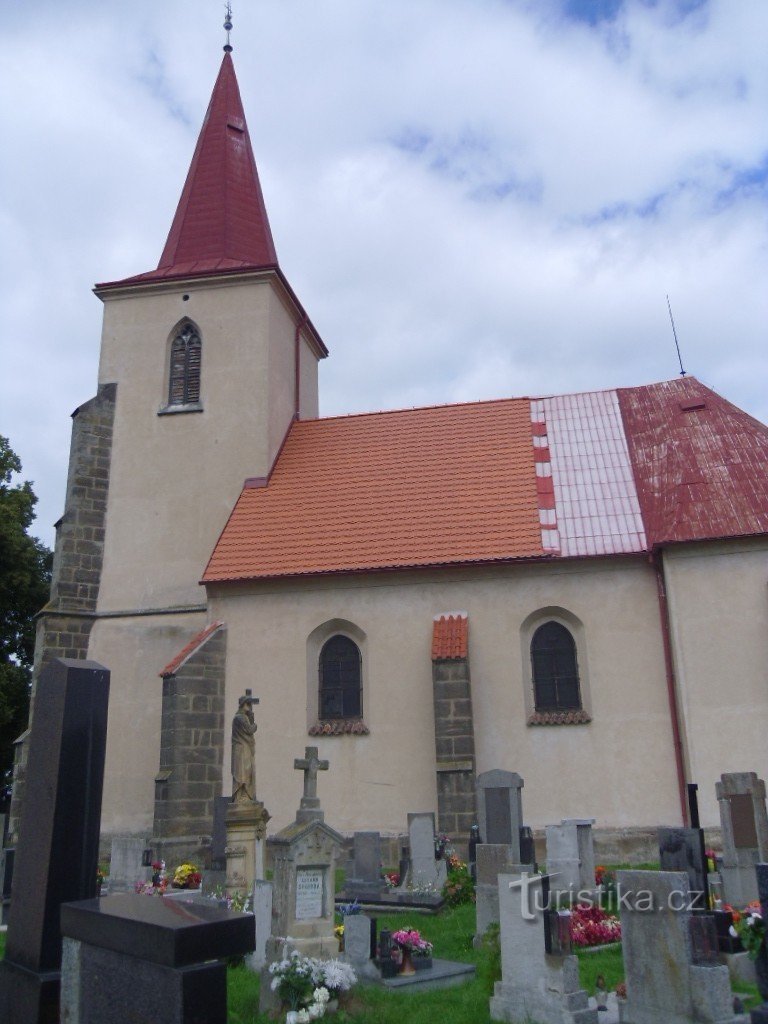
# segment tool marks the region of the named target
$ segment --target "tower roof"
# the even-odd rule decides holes
[[[263,270],[277,268],[278,263],[231,55],[225,53],[172,225],[157,269],[114,283],[122,285],[221,272]]]

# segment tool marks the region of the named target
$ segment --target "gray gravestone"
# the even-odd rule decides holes
[[[473,943],[477,948],[481,945],[482,939],[490,924],[499,921],[498,877],[501,872],[508,872],[513,862],[514,851],[512,845],[494,844],[478,844],[476,851],[476,931]],[[533,873],[532,866],[528,866],[528,870]]]
[[[371,920],[364,914],[346,915],[343,920],[344,930],[344,952],[341,958],[352,965],[360,978],[367,980],[378,980],[381,975],[371,960]]]
[[[409,884],[417,889],[433,891],[440,895],[447,879],[447,869],[444,859],[435,859],[435,815],[431,812],[408,813],[408,821],[410,852]]]
[[[500,874],[498,880],[502,979],[495,984],[490,1004],[490,1018],[515,1024],[528,1024],[532,1021],[542,1024],[598,1024],[598,1010],[588,1008],[588,995],[580,988],[578,962],[576,955],[556,956],[546,954],[545,941],[546,926],[541,889],[543,876],[533,875],[520,864],[507,873]],[[525,882],[526,877],[534,880],[529,886]]]
[[[250,969],[258,972],[263,968],[266,962],[266,946],[271,934],[272,924],[273,894],[272,882],[257,880],[254,884],[252,896],[252,907],[255,925],[255,948],[253,954],[246,961]]]
[[[114,893],[125,892],[133,892],[137,881],[150,881],[152,876],[152,868],[143,866],[142,861],[143,854],[148,845],[146,840],[133,837],[113,837],[111,845],[111,853],[109,871],[109,891]]]
[[[379,832],[367,831],[365,832],[355,832],[353,838],[353,853],[352,860],[345,884],[345,891],[350,895],[362,898],[367,894],[375,897],[382,892],[387,890],[386,884],[381,877],[381,840]]]
[[[716,963],[707,963],[706,951],[696,950],[697,928],[691,923],[694,916],[688,909],[690,898],[687,872],[619,871],[617,879],[622,898],[621,909],[622,942],[628,1001],[622,1019],[628,1024],[691,1024],[695,1021],[709,1021],[723,1024],[733,1021],[732,998],[728,968]],[[712,919],[703,914],[697,921]]]
[[[723,774],[716,786],[716,793],[719,804],[722,831],[723,853],[721,873],[725,900],[735,906],[743,906],[758,897],[755,869],[756,863],[768,861],[768,815],[766,811],[766,796],[765,783],[753,772]]]
[[[480,774],[476,781],[476,796],[480,834],[483,842],[501,845],[512,845],[516,853],[514,862],[520,862],[520,830],[523,824],[521,791],[524,784],[523,779],[516,773],[495,769]]]
[[[62,1020],[70,1024],[124,1024],[129,1021],[162,1024],[227,1024],[226,957],[245,955],[254,949],[253,916],[230,912],[207,899],[183,902],[183,913],[179,913],[180,903],[162,898],[122,894],[62,906],[60,926],[65,937],[61,993]]]
[[[595,863],[592,830],[594,819],[563,819],[560,825],[546,826],[546,864],[552,890],[576,893],[582,892],[586,894],[595,891]]]
[[[24,897],[12,900],[5,957],[0,966],[0,1019],[5,1024],[43,1024],[59,1021],[58,1006],[62,945],[59,921],[61,903],[95,897],[110,674],[103,666],[84,660],[54,659],[43,669],[38,680],[29,745],[23,817],[14,866],[14,892]]]
[[[658,829],[660,867],[662,871],[686,872],[688,879],[689,888],[695,901],[693,909],[706,911],[705,895],[707,888],[707,865],[703,849],[701,829],[662,827]]]

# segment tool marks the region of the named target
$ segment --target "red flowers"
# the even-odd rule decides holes
[[[618,918],[609,914],[598,906],[591,906],[583,904],[577,904],[572,908],[570,922],[570,930],[571,940],[574,945],[584,947],[600,945],[621,941],[621,926]]]

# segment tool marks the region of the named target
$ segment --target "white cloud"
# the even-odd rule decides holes
[[[500,396],[639,384],[676,375],[677,365],[664,295],[669,292],[688,369],[758,417],[767,420],[765,326],[768,316],[766,213],[768,72],[764,58],[768,6],[723,0],[696,5],[630,0],[595,25],[564,16],[560,1],[395,0],[385,5],[348,0],[282,0],[235,8],[235,62],[281,265],[332,351],[320,377],[324,413]],[[5,4],[0,15],[0,119],[5,146],[0,173],[0,310],[0,432],[9,436],[40,496],[39,532],[45,536],[63,508],[71,410],[95,391],[101,309],[91,285],[152,268],[159,258],[216,74],[223,36],[218,7],[202,0],[135,0],[130,4],[42,0]]]

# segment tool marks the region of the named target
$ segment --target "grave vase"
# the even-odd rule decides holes
[[[416,972],[413,962],[412,953],[410,949],[404,949],[402,951],[402,959],[399,974],[406,976],[415,974]]]

